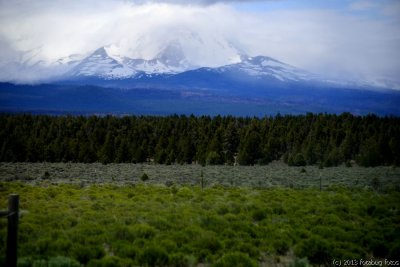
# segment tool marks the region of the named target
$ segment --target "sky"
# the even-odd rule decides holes
[[[188,43],[185,47],[185,52],[189,58],[203,65],[214,66],[228,63],[232,46],[249,56],[265,55],[306,70],[329,77],[375,81],[386,80],[400,82],[400,0],[241,0],[191,0],[77,0],[73,1],[53,0],[30,1],[26,0],[0,1],[0,80],[28,81],[35,81],[47,78],[65,71],[65,66],[57,63],[74,54],[77,59],[88,55],[98,48],[104,46],[112,46],[122,54],[130,57],[153,58],[164,43],[177,39]],[[200,48],[189,41],[184,41],[191,36],[200,42],[205,46]]]

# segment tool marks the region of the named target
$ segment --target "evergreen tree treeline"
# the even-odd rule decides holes
[[[0,161],[5,162],[88,162],[116,163],[129,162],[137,163],[153,160],[157,163],[165,164],[180,163],[221,164],[231,164],[238,163],[243,165],[264,164],[282,158],[290,165],[300,166],[308,164],[319,164],[325,166],[334,166],[354,160],[364,166],[391,165],[400,165],[400,117],[354,116],[348,113],[340,115],[312,114],[293,116],[292,115],[258,118],[194,116],[180,116],[176,115],[164,117],[147,116],[107,117],[62,116],[58,117],[39,115],[0,115]]]

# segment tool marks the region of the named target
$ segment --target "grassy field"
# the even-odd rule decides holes
[[[278,162],[265,166],[218,166],[178,165],[164,166],[148,164],[102,164],[36,163],[0,163],[0,209],[7,208],[7,196],[11,193],[19,193],[21,198],[21,213],[19,233],[19,266],[71,267],[80,266],[230,266],[331,266],[334,260],[340,260],[344,267],[344,260],[356,260],[361,265],[361,260],[399,260],[400,250],[400,213],[399,170],[391,167],[366,168],[354,167],[349,168],[343,167],[319,169],[310,165],[304,168],[288,167]],[[7,220],[0,219],[0,267],[4,261]],[[202,190],[200,184],[201,172],[206,185]],[[145,172],[150,179],[144,182],[140,178]],[[322,191],[319,190],[320,172],[322,179]]]
[[[77,163],[0,163],[0,181],[19,181],[30,184],[39,184],[45,181],[57,184],[63,183],[82,184],[101,184],[105,183],[122,184],[136,184],[143,182],[139,179],[145,172],[149,177],[148,184],[159,184],[172,183],[180,185],[196,185],[200,183],[202,172],[206,187],[215,185],[234,186],[241,186],[255,188],[266,188],[279,186],[295,188],[320,188],[320,181],[322,188],[338,186],[362,188],[369,187],[382,190],[387,189],[400,188],[400,168],[390,167],[384,167],[366,168],[357,166],[349,167],[340,166],[320,169],[316,166],[296,167],[290,167],[278,160],[268,165],[262,166],[224,166],[218,165],[214,166],[188,165],[127,164],[111,164],[105,165],[98,163],[89,164]]]

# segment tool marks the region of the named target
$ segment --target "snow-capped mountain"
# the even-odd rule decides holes
[[[242,55],[240,63],[231,64],[219,67],[213,68],[208,67],[191,70],[167,77],[161,83],[176,88],[196,88],[209,89],[234,92],[241,94],[241,95],[266,92],[272,89],[288,88],[316,86],[321,88],[334,87],[344,87],[340,81],[329,80],[317,75],[284,63],[269,57],[261,56],[251,57]]]
[[[155,58],[149,60],[141,59],[134,59],[124,56],[122,56],[108,47],[102,47],[97,50],[74,66],[72,70],[67,73],[66,76],[77,77],[94,77],[108,79],[116,79],[131,78],[136,76],[140,73],[143,74],[173,74],[180,73],[197,67],[193,65],[186,59],[179,43],[172,42],[165,46],[163,50],[158,53]]]
[[[110,56],[109,55],[104,47],[101,47],[94,52],[89,56],[84,59],[71,70],[67,75],[70,76],[93,77],[95,76],[101,78],[109,79],[116,78],[125,78],[133,76],[137,73],[135,70],[119,62],[115,59]]]
[[[101,47],[85,57],[75,56],[66,57],[57,61],[61,70],[69,68],[60,78],[49,83],[30,86],[0,83],[0,111],[34,111],[63,113],[76,112],[86,114],[98,113],[141,114],[223,114],[246,116],[251,115],[262,116],[279,112],[287,113],[324,112],[334,113],[349,112],[357,114],[400,114],[400,92],[392,90],[375,90],[367,85],[354,82],[330,80],[265,56],[249,57],[238,51],[230,51],[228,56],[235,58],[234,62],[227,61],[222,66],[202,67],[186,55],[185,49],[180,42],[170,42],[158,50],[151,59],[147,59],[130,57],[116,46]],[[350,90],[352,89],[369,89],[367,90]]]
[[[275,79],[281,81],[305,81],[316,80],[320,78],[316,75],[301,69],[297,68],[274,59],[269,57],[263,56],[250,57],[246,56],[241,56],[241,62],[239,63],[220,67],[215,69],[215,71],[222,72],[240,72],[241,75],[246,75],[254,77],[260,79],[266,78],[271,79]]]
[[[220,86],[222,83],[231,85],[240,82],[245,89],[246,83],[255,84],[259,87],[286,87],[295,83],[302,86],[306,83],[318,84],[323,87],[359,88],[364,89],[400,89],[399,83],[394,82],[383,79],[354,81],[342,79],[338,80],[327,78],[290,65],[266,56],[249,56],[239,47],[219,36],[202,35],[187,31],[182,31],[163,42],[158,43],[148,36],[142,36],[132,44],[132,48],[120,43],[103,46],[86,55],[80,54],[74,54],[51,61],[39,60],[40,49],[29,51],[21,55],[21,62],[13,62],[0,70],[7,74],[11,81],[18,79],[21,73],[33,81],[49,73],[53,75],[44,81],[69,80],[78,80],[90,78],[105,80],[110,84],[114,80],[119,81],[128,79],[139,81],[141,86],[150,87],[160,82],[160,76],[165,84],[169,83],[178,88],[190,86],[204,88]],[[34,75],[27,76],[32,71]],[[209,58],[215,58],[214,62]],[[146,50],[147,46],[152,47]],[[143,51],[150,51],[148,54]]]
[[[172,42],[167,45],[163,50],[159,52],[155,58],[150,60],[140,59],[131,59],[127,57],[123,58],[123,63],[133,69],[137,71],[143,72],[147,74],[174,74],[183,72],[192,69],[196,68],[196,66],[192,65],[186,58],[181,47],[180,43]]]
[[[94,77],[106,79],[119,79],[140,77],[144,76],[139,74],[146,74],[150,75],[157,74],[178,74],[197,69],[203,69],[210,72],[231,74],[233,76],[249,76],[256,79],[268,79],[277,80],[282,82],[289,81],[308,81],[321,79],[318,76],[276,60],[272,58],[263,56],[251,57],[239,54],[237,55],[240,59],[238,63],[226,65],[214,68],[207,67],[201,68],[193,64],[187,59],[179,42],[172,42],[167,45],[157,54],[155,58],[149,60],[141,59],[133,59],[128,57],[122,56],[109,48],[105,47],[101,47],[77,64],[67,75],[74,77]]]
[[[43,60],[40,48],[21,54],[21,59],[0,66],[3,82],[21,83],[21,77],[35,85],[31,86],[0,83],[0,111],[33,110],[56,112],[113,113],[162,114],[184,113],[209,114],[264,115],[279,112],[289,113],[322,112],[366,114],[372,112],[379,114],[399,114],[400,92],[386,89],[395,89],[400,87],[386,80],[354,81],[328,79],[322,75],[312,73],[266,56],[251,56],[234,41],[212,32],[198,33],[183,29],[177,29],[170,32],[152,32],[131,40],[123,40],[88,51],[74,51],[74,55],[64,55],[60,58]]]
[[[240,62],[241,55],[245,54],[238,44],[234,44],[229,40],[217,33],[203,32],[195,32],[189,29],[180,27],[176,27],[167,32],[148,33],[132,38],[114,43],[101,47],[73,66],[73,68],[65,76],[80,77],[97,77],[105,79],[115,79],[132,78],[136,76],[164,74],[176,74],[202,67],[217,67]]]

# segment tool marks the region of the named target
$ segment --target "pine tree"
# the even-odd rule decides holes
[[[114,158],[114,140],[112,135],[111,132],[108,132],[104,143],[100,151],[99,158],[101,163],[106,164],[113,162]]]

